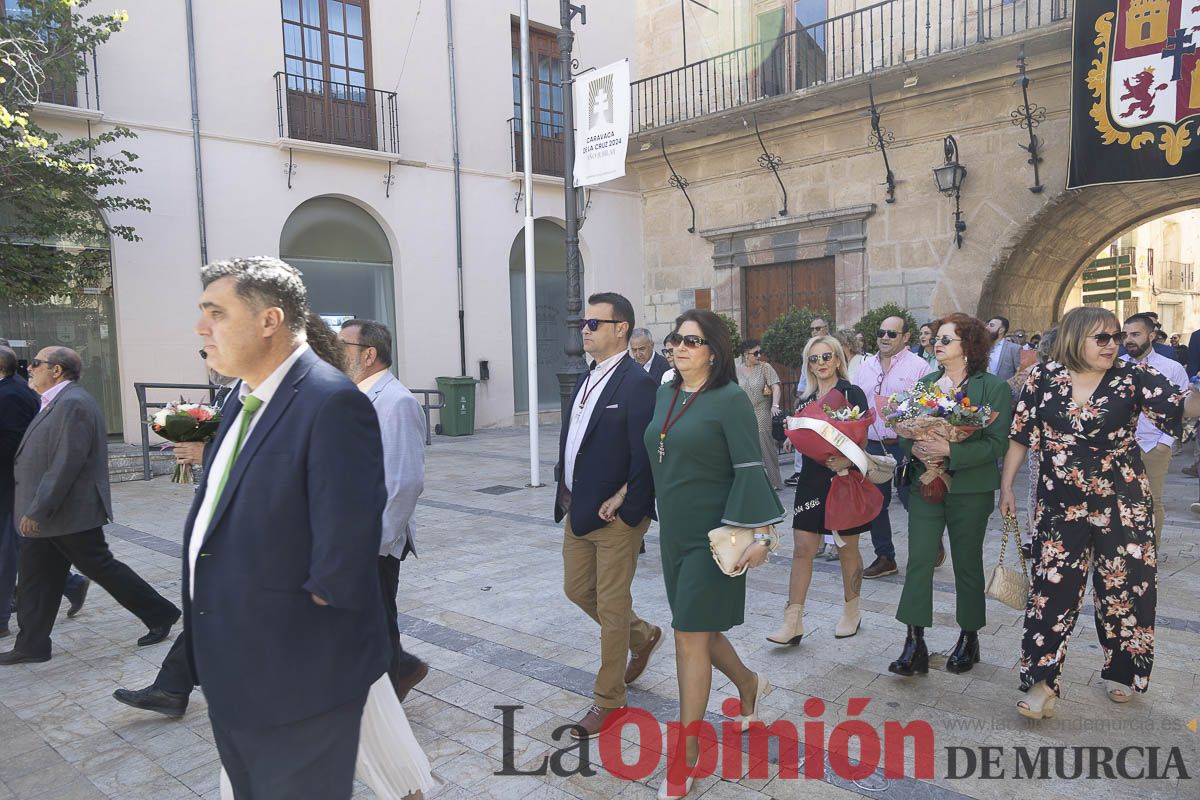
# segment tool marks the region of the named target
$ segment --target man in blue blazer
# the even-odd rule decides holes
[[[206,695],[216,746],[238,800],[301,797],[313,800],[344,800],[351,797],[361,718],[369,688],[387,669],[388,643],[375,564],[386,497],[379,423],[370,402],[340,371],[316,358],[304,339],[306,292],[298,272],[278,259],[263,257],[216,262],[202,269],[201,317],[196,327],[211,367],[243,382],[224,408],[221,427],[206,457],[205,470],[184,531],[183,595],[188,646],[196,676]]]
[[[584,349],[594,363],[589,373],[577,381],[568,417],[560,431],[555,522],[565,521],[563,552],[565,595],[601,626],[601,665],[595,680],[594,703],[572,732],[577,739],[597,736],[607,715],[626,705],[626,685],[639,678],[662,639],[661,629],[642,620],[633,612],[631,586],[639,550],[653,513],[653,486],[648,457],[642,437],[653,415],[657,384],[627,352],[635,318],[631,303],[616,292],[589,296],[582,332]]]

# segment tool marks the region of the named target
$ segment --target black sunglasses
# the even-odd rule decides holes
[[[670,357],[673,356],[673,352],[674,352],[673,348],[665,347],[660,350],[662,355]]]
[[[761,357],[762,355],[762,351],[760,350],[754,350],[756,351],[751,351],[746,354],[751,355],[757,357]]]
[[[48,367],[52,367],[56,364],[47,360],[43,360],[35,357],[29,361],[29,368],[37,368],[44,365]]]
[[[679,347],[683,343],[689,348],[697,348],[707,344],[707,340],[702,337],[694,335],[681,335],[677,333],[672,333],[667,339],[668,343],[675,347]]]
[[[580,326],[581,330],[586,327],[589,331],[594,332],[596,331],[601,323],[618,324],[625,322],[624,320],[602,319],[589,318],[580,320]]]
[[[947,336],[943,336],[941,337],[933,337],[931,341],[934,343],[940,343],[944,346],[948,345],[952,342],[959,341],[963,341],[959,338],[954,338]]]
[[[883,338],[894,339],[901,335],[901,332],[893,330],[879,329],[876,333],[877,338]]]
[[[1103,332],[1089,336],[1088,338],[1093,338],[1100,347],[1108,346],[1114,340],[1121,343],[1127,336],[1123,331],[1114,333]]]
[[[824,353],[808,355],[808,363],[813,364],[820,362],[829,362],[835,357],[833,353],[829,352]]]

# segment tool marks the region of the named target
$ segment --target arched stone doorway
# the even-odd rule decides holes
[[[308,291],[309,305],[336,329],[346,319],[357,317],[385,322],[396,335],[392,253],[386,234],[379,224],[368,212],[347,200],[325,196],[307,200],[292,212],[283,228],[280,239],[280,258],[301,271]]]
[[[1040,330],[1051,326],[1058,317],[1065,295],[1089,258],[1104,246],[1145,221],[1200,204],[1200,177],[1098,187],[1065,192],[1050,202],[1024,225],[1008,246],[1002,249],[984,283],[977,313],[981,316],[1002,315],[1010,318],[1014,327]]]
[[[537,299],[538,407],[542,412],[560,409],[560,397],[557,373],[565,367],[567,277],[563,227],[548,219],[536,219],[534,225],[535,251],[535,288]],[[516,235],[510,250],[510,289],[514,392],[514,406],[516,413],[528,413],[525,319],[525,235],[523,230]]]

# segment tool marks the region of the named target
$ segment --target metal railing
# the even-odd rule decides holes
[[[531,131],[531,149],[532,173],[557,177],[564,177],[563,126],[539,122],[534,122]],[[523,172],[524,168],[522,134],[522,120],[514,117],[508,120],[512,172]]]
[[[83,69],[77,75],[63,74],[54,74],[55,70],[47,68],[45,81],[39,87],[38,102],[96,111],[100,111],[100,100],[95,49],[90,54],[82,57]]]
[[[157,402],[147,401],[147,390],[151,389],[190,390],[203,390],[208,392],[208,404],[214,402],[216,392],[223,387],[207,384],[145,383],[134,382],[134,390],[138,401],[139,417],[141,432],[141,445],[143,465],[143,480],[150,480],[152,476],[150,457],[150,446],[149,409],[162,409],[171,401]]]
[[[887,0],[791,31],[777,38],[749,45],[632,83],[633,129],[639,132],[712,114],[764,99],[906,63],[1063,20],[1069,16],[1074,0]]]
[[[1161,280],[1160,289],[1168,289],[1186,291],[1192,291],[1195,286],[1193,264],[1189,262],[1184,262],[1165,260],[1156,265]]]
[[[425,418],[425,435],[426,446],[431,445],[432,441],[431,411],[446,408],[444,395],[440,390],[434,389],[408,389],[413,395],[419,394],[423,396],[422,402],[422,406]],[[431,403],[431,396],[436,396],[436,403]]]
[[[280,72],[274,74],[276,87],[278,132],[280,137],[362,148],[397,154],[399,133],[396,93]]]

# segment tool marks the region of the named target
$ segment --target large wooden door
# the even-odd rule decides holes
[[[758,338],[773,321],[793,307],[832,312],[835,306],[834,258],[830,257],[800,261],[743,268],[743,306],[746,337]],[[785,383],[794,382],[798,376],[795,366],[772,363]]]

